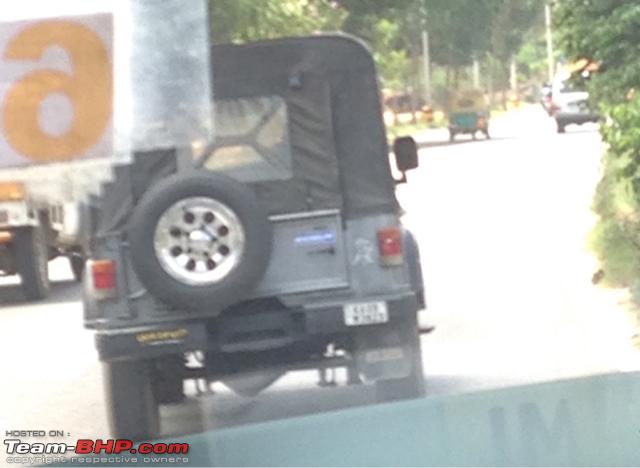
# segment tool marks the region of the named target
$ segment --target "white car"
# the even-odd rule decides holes
[[[577,86],[567,79],[554,82],[552,89],[551,115],[555,118],[557,126],[558,133],[564,133],[567,125],[574,124],[581,124],[589,122],[597,122],[599,118],[598,114],[589,106],[589,94],[583,87]]]

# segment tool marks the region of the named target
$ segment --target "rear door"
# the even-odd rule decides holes
[[[291,214],[279,215],[270,217],[274,227],[274,242],[270,264],[262,281],[255,292],[257,296],[298,293],[349,287],[345,242],[342,229],[342,222],[339,210],[324,210]]]

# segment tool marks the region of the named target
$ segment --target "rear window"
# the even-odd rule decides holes
[[[579,77],[575,77],[562,82],[559,85],[559,91],[562,93],[587,92],[587,80],[583,78]]]
[[[210,170],[222,172],[242,182],[256,182],[291,179],[293,175],[286,102],[278,96],[265,96],[267,97],[243,98],[217,100],[214,105],[215,113],[216,137],[213,150],[204,162],[204,167]]]

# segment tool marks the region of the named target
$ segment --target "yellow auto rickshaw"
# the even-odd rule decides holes
[[[454,140],[456,135],[461,134],[470,134],[474,140],[479,131],[488,139],[490,138],[489,129],[489,122],[490,108],[482,91],[475,89],[471,89],[454,94],[450,100],[448,112],[450,142]]]

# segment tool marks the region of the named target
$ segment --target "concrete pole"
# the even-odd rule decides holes
[[[425,101],[428,106],[432,106],[432,96],[431,83],[430,64],[429,41],[429,37],[428,32],[425,25],[422,31],[422,40],[423,62],[423,71],[424,85]]]
[[[555,73],[555,65],[553,49],[552,32],[551,5],[547,2],[545,5],[545,19],[547,51],[548,79],[549,83],[552,83]]]
[[[510,68],[510,85],[511,91],[516,92],[517,92],[517,84],[518,86],[517,77],[517,66],[516,62],[515,57],[511,57]]]
[[[472,76],[473,74],[473,87],[476,89],[480,89],[480,64],[477,58],[474,58],[473,63]]]

